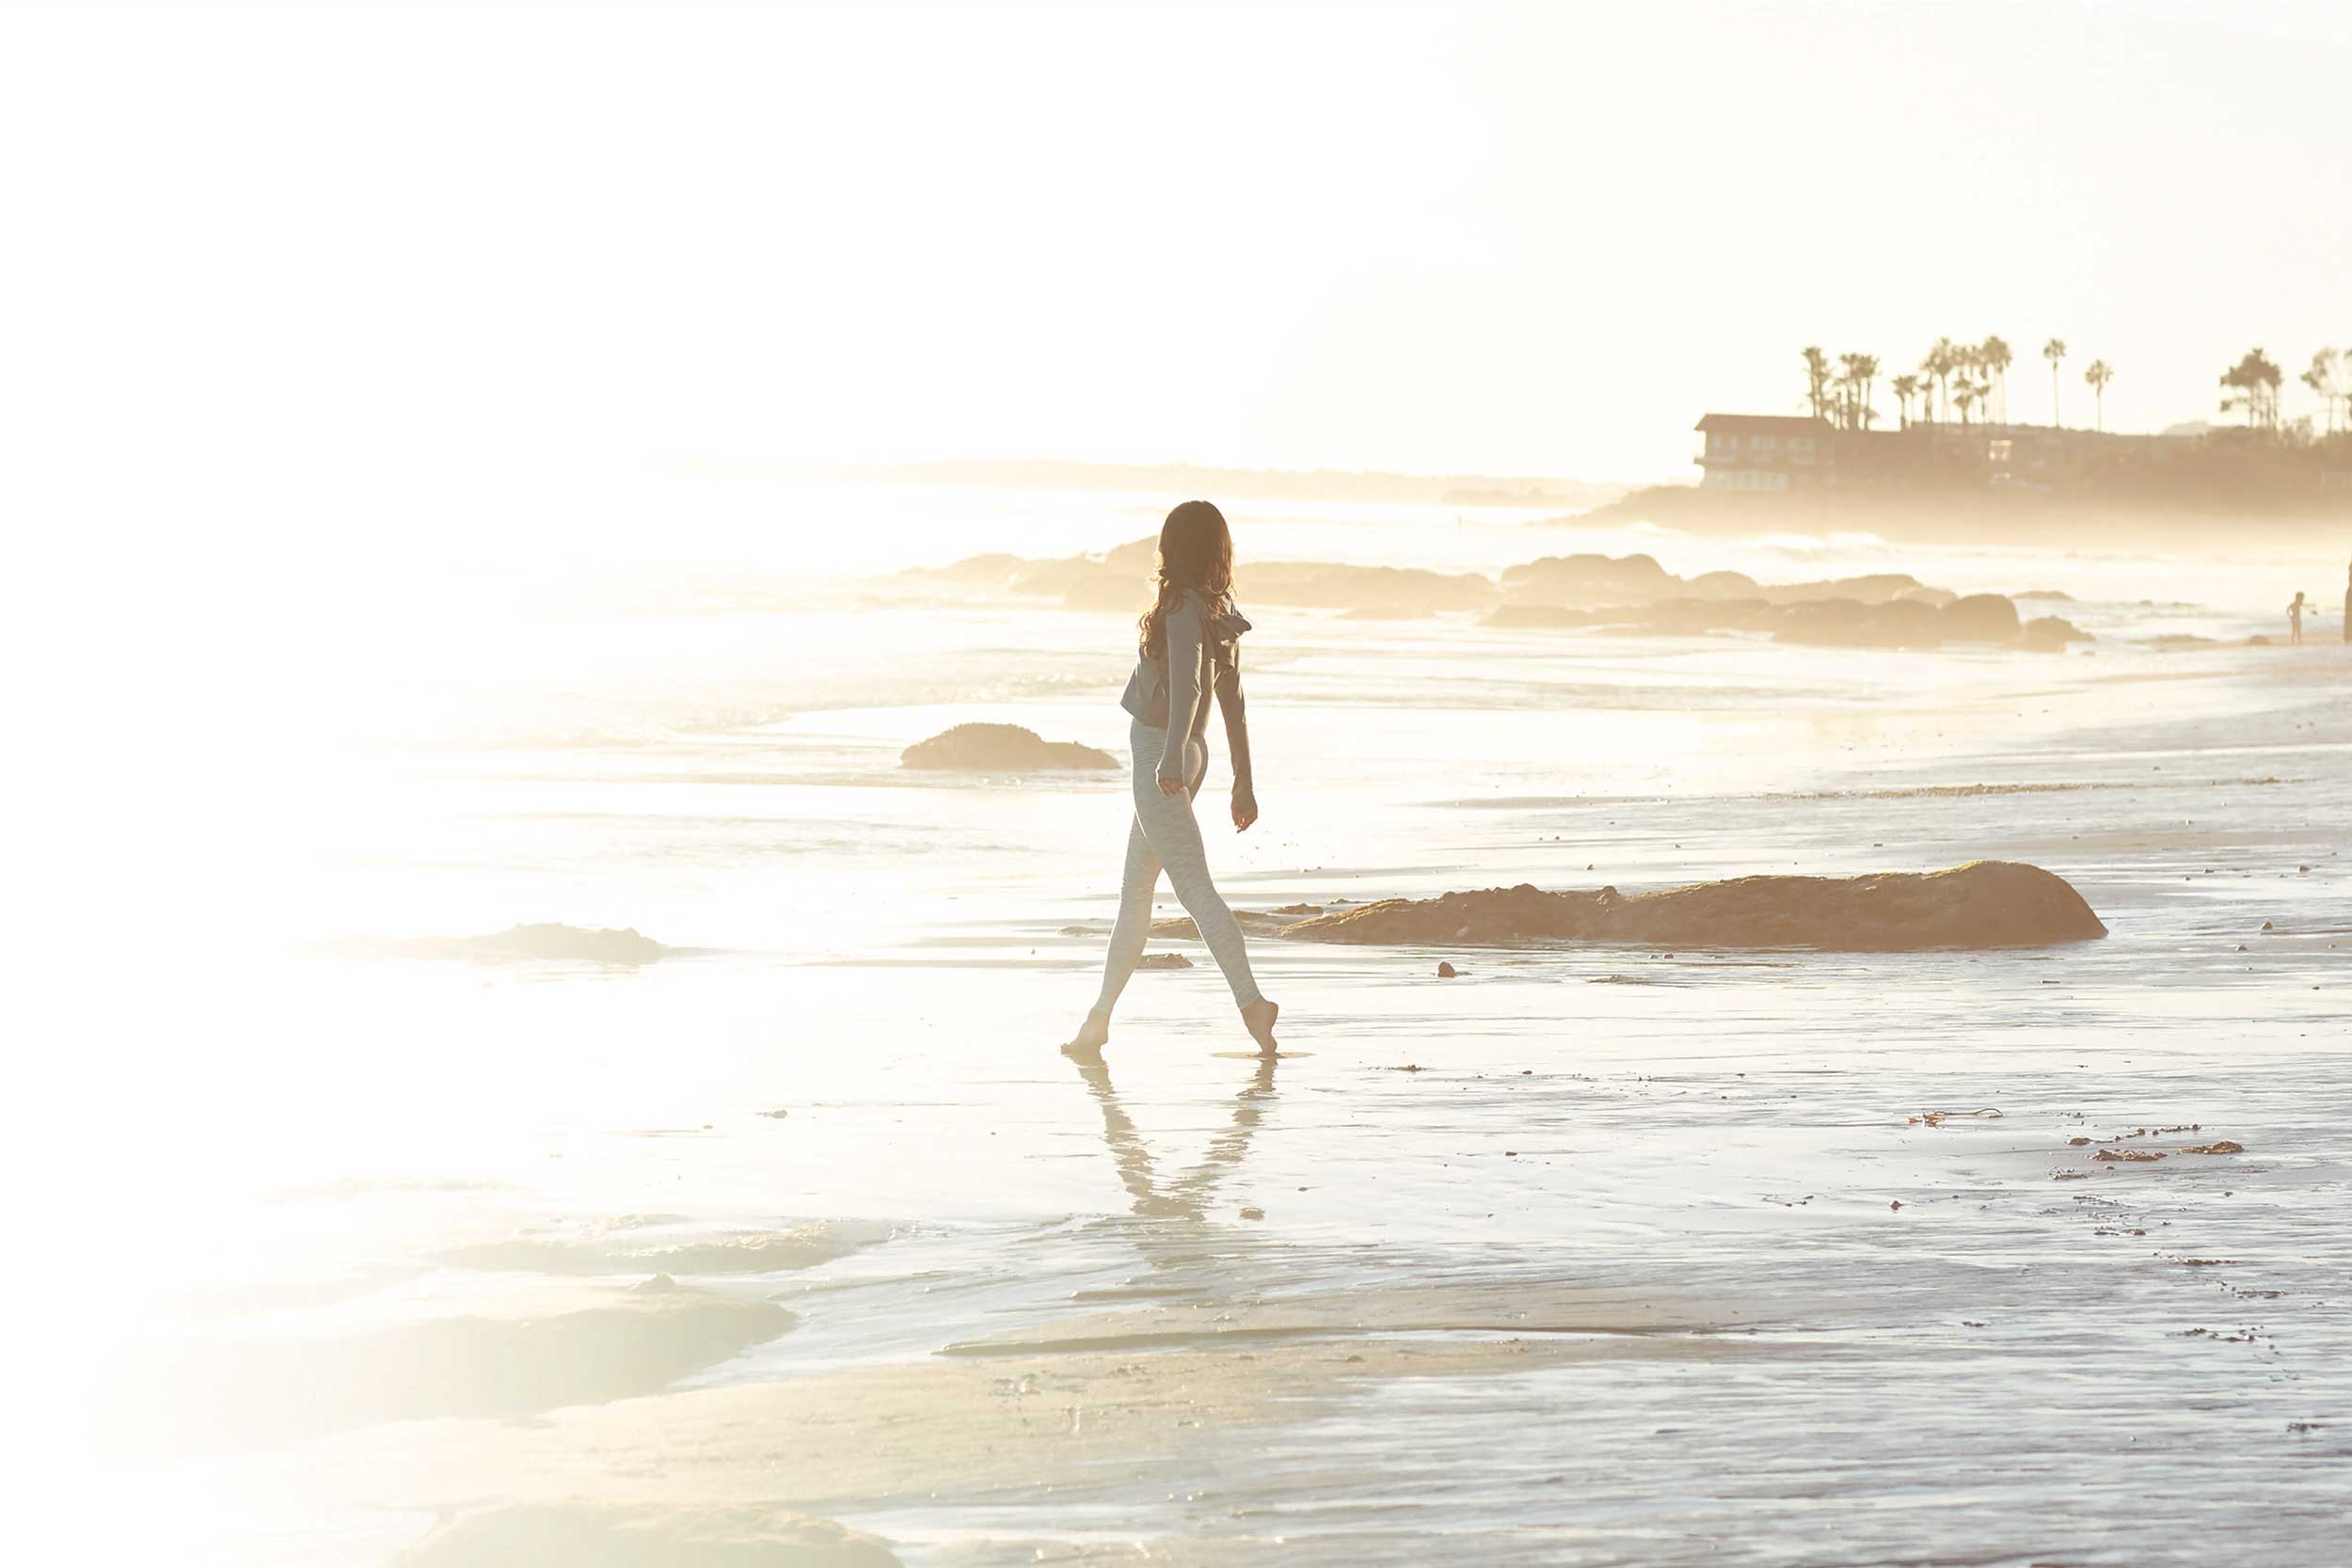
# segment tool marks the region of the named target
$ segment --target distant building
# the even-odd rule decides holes
[[[1811,418],[1708,413],[1694,427],[1705,437],[1701,453],[1694,459],[1704,469],[1703,484],[1709,488],[1781,491],[1820,482],[1824,469],[1834,462],[1832,438],[1836,433],[1827,420]]]
[[[1966,463],[1973,444],[1947,436],[1931,443],[1927,427],[1917,425],[1899,431],[1844,431],[1823,419],[1709,413],[1694,428],[1705,439],[1696,462],[1703,467],[1705,487],[1758,491],[1782,491],[1816,486],[1865,486],[1916,482]]]

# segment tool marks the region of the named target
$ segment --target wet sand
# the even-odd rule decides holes
[[[1054,1052],[1088,1002],[1114,894],[1125,779],[910,775],[898,752],[957,721],[1001,721],[1117,751],[1116,681],[1062,651],[1118,635],[1121,617],[1070,612],[990,670],[998,693],[843,705],[642,739],[430,753],[305,911],[309,937],[407,940],[554,922],[660,942],[658,964],[258,952],[233,976],[253,1043],[234,1073],[159,1053],[108,1136],[139,1154],[135,1301],[87,1327],[127,1374],[94,1373],[104,1496],[148,1498],[124,1542],[172,1562],[477,1564],[593,1550],[660,1562],[1737,1562],[2321,1560],[2337,1535],[2352,1451],[2352,1248],[2341,1221],[2352,1107],[2352,697],[2339,649],[2126,647],[2145,610],[2077,593],[2099,655],[1887,654],[1428,624],[1262,623],[1250,673],[1264,822],[1210,853],[1237,907],[1327,909],[1512,881],[1638,892],[1754,874],[1847,876],[2016,859],[2065,877],[2109,929],[2102,941],[1990,952],[1254,944],[1261,979],[1284,1006],[1284,1056],[1256,1061],[1198,943],[1154,936],[1192,968],[1137,974],[1101,1065]],[[514,1371],[493,1406],[435,1402],[402,1356],[454,1334]],[[323,1052],[387,1064],[362,1104],[316,1095]],[[1002,649],[1021,624],[980,614],[889,633]]]

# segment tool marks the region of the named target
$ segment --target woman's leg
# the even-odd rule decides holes
[[[1167,795],[1156,786],[1156,754],[1148,772],[1142,765],[1143,748],[1138,747],[1136,790],[1136,820],[1152,852],[1164,864],[1174,890],[1219,967],[1238,1006],[1248,1007],[1263,1000],[1251,971],[1240,927],[1209,877],[1202,840],[1193,813],[1191,791],[1197,790],[1205,773],[1205,750],[1195,743],[1188,750],[1200,755],[1186,757],[1187,794]]]
[[[1147,944],[1152,902],[1162,867],[1139,822],[1131,818],[1119,909],[1105,958],[1103,980],[1094,1011],[1106,1022]]]
[[[1104,960],[1104,974],[1096,1005],[1067,1049],[1096,1051],[1108,1039],[1108,1020],[1147,943],[1152,901],[1162,866],[1138,820],[1131,816],[1119,907]],[[1130,737],[1132,758],[1131,800],[1140,801],[1145,784],[1153,782],[1162,749],[1163,732],[1131,721]]]

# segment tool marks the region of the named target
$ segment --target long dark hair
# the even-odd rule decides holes
[[[1159,540],[1154,603],[1138,619],[1139,652],[1143,657],[1165,657],[1165,619],[1187,589],[1200,591],[1214,608],[1231,596],[1234,552],[1225,515],[1212,502],[1195,499],[1181,503],[1167,515]]]

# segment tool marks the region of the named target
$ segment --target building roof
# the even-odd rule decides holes
[[[1827,420],[1807,417],[1742,415],[1739,414],[1708,413],[1699,420],[1694,429],[1701,432],[1718,432],[1736,434],[1818,436],[1829,434],[1832,428]]]

